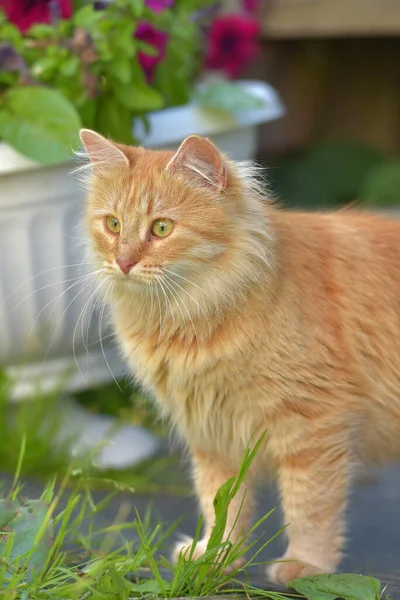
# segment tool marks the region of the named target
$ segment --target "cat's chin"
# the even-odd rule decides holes
[[[131,291],[142,292],[146,292],[153,281],[151,278],[142,278],[138,276],[116,276],[114,279],[114,286],[119,290],[124,292]]]

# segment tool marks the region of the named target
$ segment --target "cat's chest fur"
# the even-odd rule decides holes
[[[252,360],[252,352],[247,336],[232,322],[206,342],[193,338],[188,342],[184,335],[168,337],[166,331],[150,337],[144,330],[124,330],[120,318],[116,317],[116,324],[125,354],[136,377],[156,399],[163,413],[169,417],[179,432],[193,444],[202,447],[206,444],[214,446],[217,451],[232,444],[231,436],[235,433],[235,445],[240,438],[243,442],[240,452],[249,440],[260,428],[260,414],[249,406],[259,400],[260,395],[254,387],[254,370],[251,366]],[[238,363],[242,367],[238,371]]]

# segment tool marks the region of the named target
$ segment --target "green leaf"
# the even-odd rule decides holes
[[[4,529],[4,528],[18,513],[18,506],[14,502],[4,499],[0,499],[0,530]],[[2,540],[0,537],[0,543]]]
[[[49,24],[43,23],[39,23],[31,26],[28,32],[30,37],[37,39],[54,38],[54,26]]]
[[[127,108],[118,104],[113,96],[102,96],[99,100],[99,104],[96,119],[96,125],[95,129],[101,133],[117,142],[129,144],[133,144],[132,127],[133,127],[131,111]]]
[[[226,527],[229,504],[231,499],[231,491],[236,479],[233,477],[226,481],[218,490],[213,501],[215,516],[215,522],[208,542],[207,549],[209,549],[221,544]]]
[[[96,24],[100,20],[103,18],[103,11],[95,11],[92,5],[88,4],[77,11],[74,16],[74,22],[76,27],[82,28],[86,29],[90,31]]]
[[[22,34],[19,29],[8,21],[4,13],[4,19],[2,18],[3,14],[0,10],[0,40],[3,42],[8,42],[13,45],[15,50],[21,51],[23,47],[23,39]]]
[[[126,85],[119,84],[121,85],[115,87],[114,91],[119,103],[133,111],[138,112],[148,112],[162,108],[164,103],[161,94],[155,89],[145,83],[139,83],[134,81],[130,84]]]
[[[36,576],[41,572],[45,564],[53,543],[53,521],[47,517],[48,505],[41,500],[28,500],[21,504],[17,501],[3,501],[0,505],[1,520],[8,519],[6,529],[12,537],[11,550],[9,556],[9,560],[15,567],[19,566],[25,570],[27,581],[32,581],[34,572]],[[0,541],[0,545],[8,543],[7,536],[3,536]],[[15,513],[10,519],[11,512]]]
[[[131,83],[127,84],[122,84],[116,81],[113,87],[113,91],[118,102],[125,107],[135,112],[147,112],[159,109],[163,107],[164,103],[163,97],[159,91],[147,84],[144,73],[138,61],[134,60],[131,64]]]
[[[374,205],[387,206],[400,204],[400,160],[391,160],[378,166],[369,173],[363,186],[361,191],[360,198],[363,202],[369,205]]]
[[[132,588],[132,584],[126,580],[123,574],[118,571],[111,565],[99,578],[96,584],[96,592],[88,596],[92,600],[104,600],[108,598],[115,600],[126,600],[130,597],[130,593]]]
[[[131,60],[128,56],[124,55],[114,56],[114,57],[110,65],[110,69],[112,73],[113,77],[123,84],[128,84],[131,80],[132,77]]]
[[[57,91],[39,87],[22,87],[9,90],[3,97],[3,104],[0,116],[0,137],[23,155],[43,164],[56,164],[68,160],[72,154],[72,148],[77,146],[78,132],[81,124],[79,115],[73,105]]]
[[[347,600],[379,600],[380,581],[372,577],[353,574],[332,574],[330,575],[318,575],[311,577],[307,577],[289,582],[288,587],[295,589],[297,592],[303,595],[309,600],[335,600],[339,598]]]
[[[136,18],[141,16],[143,13],[145,7],[144,2],[143,0],[124,0],[124,5],[128,5],[131,9],[133,13]]]
[[[228,511],[230,503],[239,491],[266,435],[265,431],[255,445],[253,449],[247,448],[239,469],[237,476],[229,479],[219,488],[215,496],[214,501],[215,522],[208,542],[207,549],[220,545],[223,539],[227,521]]]
[[[262,108],[265,104],[262,100],[242,87],[232,82],[223,81],[219,81],[209,85],[203,90],[197,93],[195,98],[197,102],[201,107],[209,109],[220,109],[232,112]]]
[[[56,56],[49,56],[45,55],[39,59],[32,65],[31,70],[32,74],[36,79],[43,78],[47,76],[52,76],[60,63],[60,58]]]
[[[97,106],[97,102],[93,99],[88,99],[90,100],[85,100],[79,108],[79,111],[81,118],[83,126],[92,130],[95,126],[95,122]]]
[[[60,67],[60,70],[63,76],[67,78],[71,78],[78,74],[80,70],[81,66],[80,60],[77,56],[73,55],[66,58],[62,63]]]
[[[136,46],[138,50],[149,56],[157,56],[158,54],[158,49],[154,46],[145,42],[138,40],[136,40]]]

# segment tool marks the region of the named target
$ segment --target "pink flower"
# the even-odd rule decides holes
[[[169,8],[174,4],[174,0],[145,0],[145,2],[146,6],[156,13],[157,13],[161,12],[167,8]]]
[[[258,37],[260,30],[258,22],[248,15],[236,14],[228,14],[215,19],[212,24],[210,30],[206,53],[206,65],[208,69],[223,71],[227,75],[234,78],[258,55],[260,48],[258,41]]]
[[[168,36],[164,31],[155,28],[150,23],[144,22],[139,23],[135,34],[135,38],[144,42],[152,46],[157,50],[157,54],[155,56],[151,56],[142,51],[138,52],[138,58],[140,63],[146,74],[147,80],[151,81],[156,67],[160,61],[164,60],[166,47]]]
[[[66,19],[71,17],[72,11],[72,4],[70,0],[0,0],[0,8],[4,8],[9,21],[17,26],[23,33],[36,23],[49,23],[56,19]]]

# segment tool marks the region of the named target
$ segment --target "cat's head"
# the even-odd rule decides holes
[[[177,151],[156,151],[116,144],[87,129],[81,131],[81,139],[91,162],[90,190],[87,213],[92,250],[95,259],[101,261],[106,276],[123,285],[132,284],[132,288],[146,288],[150,284],[165,280],[167,288],[176,284],[186,288],[188,283],[215,291],[222,279],[235,280],[237,272],[249,270],[248,254],[263,258],[262,240],[267,234],[264,209],[259,208],[261,203],[244,196],[252,193],[245,184],[245,177],[218,150],[208,139],[193,135],[184,140]]]

